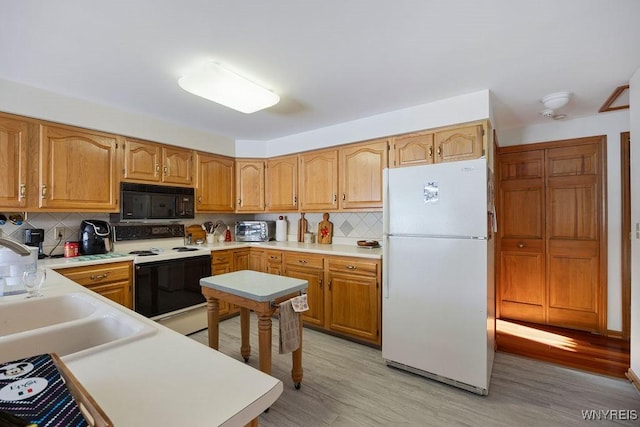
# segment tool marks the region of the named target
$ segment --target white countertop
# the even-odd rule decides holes
[[[52,271],[48,271],[47,280],[41,290],[45,297],[73,292],[87,292],[125,313],[154,327],[156,332],[147,336],[76,357],[72,355],[63,356],[62,360],[105,412],[116,426],[190,426],[245,425],[273,404],[282,393],[283,385],[281,381],[186,337],[96,294]],[[24,294],[0,298],[0,312],[3,304],[24,298]]]
[[[305,280],[248,270],[243,270],[202,278],[200,281],[201,286],[207,287],[260,302],[274,301],[278,298],[292,294],[301,291],[306,290],[309,283]]]
[[[212,251],[255,247],[269,249],[314,253],[326,255],[347,256],[359,257],[373,259],[382,259],[382,248],[363,248],[359,247],[355,244],[351,245],[341,244],[325,244],[293,242],[289,241],[285,242],[279,242],[275,241],[254,243],[233,241],[235,242],[228,242],[197,245],[190,245],[202,249],[208,249]],[[38,266],[42,267],[55,269],[93,265],[124,261],[132,261],[136,256],[123,253],[120,253],[121,256],[115,256],[108,258],[102,258],[99,256],[82,256],[70,258],[48,258],[38,261]]]

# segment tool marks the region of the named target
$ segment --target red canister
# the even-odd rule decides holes
[[[76,242],[66,241],[64,247],[64,256],[65,258],[70,257],[74,257],[78,256],[79,252],[79,244],[80,243]]]

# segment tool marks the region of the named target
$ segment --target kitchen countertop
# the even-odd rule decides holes
[[[273,404],[284,390],[281,381],[169,329],[90,291],[53,271],[49,270],[42,292],[46,297],[74,292],[86,292],[124,313],[150,325],[155,329],[154,333],[137,339],[78,356],[71,355],[63,356],[62,360],[110,418],[116,426],[150,426],[173,425],[206,426],[217,425],[245,425]],[[0,312],[4,303],[24,299],[24,294],[0,298]]]
[[[231,249],[237,249],[255,247],[260,248],[290,251],[314,253],[326,255],[347,256],[359,257],[373,259],[382,259],[382,248],[363,248],[359,247],[354,243],[353,245],[341,244],[327,244],[292,242],[293,241],[281,242],[274,241],[266,242],[235,242],[226,242],[196,245],[191,246],[203,249],[209,249],[213,251]],[[55,269],[93,265],[124,261],[132,261],[136,256],[122,253],[123,256],[104,258],[97,256],[82,256],[70,258],[48,258],[38,261],[38,266],[42,267]]]

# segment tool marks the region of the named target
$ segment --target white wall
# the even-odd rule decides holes
[[[335,125],[268,141],[256,141],[238,140],[236,146],[237,157],[270,157],[359,141],[454,124],[486,119],[490,118],[490,94],[488,89],[438,101]]]
[[[136,112],[120,110],[115,108],[57,94],[32,87],[0,79],[0,111],[97,130],[191,148],[231,156],[235,156],[235,143],[233,139],[182,126]]]
[[[614,112],[603,113],[595,116],[564,121],[551,121],[546,124],[517,129],[498,131],[498,139],[500,146],[507,146],[576,138],[588,136],[607,135],[607,198],[608,224],[607,228],[608,274],[607,326],[610,331],[622,331],[622,325],[621,300],[622,296],[621,287],[621,214],[620,159],[620,133],[629,130],[629,110],[623,110]]]
[[[640,69],[638,69],[630,80],[630,108],[631,154],[631,219],[633,236],[631,246],[631,279],[632,283],[631,290],[631,371],[640,378],[640,238],[635,231],[640,222],[640,150],[636,149],[640,140]]]

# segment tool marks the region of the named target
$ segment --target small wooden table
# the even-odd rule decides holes
[[[219,345],[219,299],[240,306],[241,324],[241,354],[246,363],[251,353],[251,348],[249,342],[249,329],[250,325],[249,310],[256,312],[258,318],[259,342],[259,368],[263,373],[271,374],[272,326],[272,316],[279,303],[298,295],[308,287],[308,281],[248,270],[243,270],[204,278],[200,280],[201,290],[207,301],[208,330],[209,346],[217,350]],[[303,375],[302,364],[302,322],[300,322],[300,347],[292,353],[292,378],[296,389],[300,388]]]

